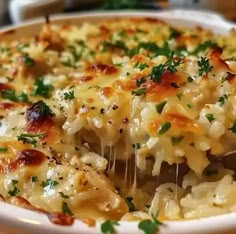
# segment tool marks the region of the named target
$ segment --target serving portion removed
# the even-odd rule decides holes
[[[236,208],[236,190],[234,158],[236,134],[235,84],[236,66],[236,44],[234,39],[236,33],[233,29],[228,35],[215,35],[209,30],[198,27],[190,29],[184,28],[176,28],[156,18],[123,17],[111,19],[105,19],[95,23],[85,22],[81,24],[54,24],[47,20],[35,37],[25,37],[12,40],[0,40],[0,104],[1,108],[0,143],[0,192],[2,201],[47,214],[50,220],[55,224],[72,225],[75,218],[80,219],[92,227],[97,219],[102,222],[102,232],[115,230],[118,221],[138,221],[138,228],[145,233],[149,233],[147,227],[152,227],[155,234],[161,224],[167,220],[193,219],[234,212]]]

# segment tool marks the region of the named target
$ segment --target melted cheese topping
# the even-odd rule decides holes
[[[77,217],[87,217],[111,219],[119,219],[128,212],[125,196],[133,196],[137,210],[144,210],[145,204],[150,204],[154,195],[155,177],[161,178],[163,172],[162,165],[184,165],[198,177],[202,178],[202,173],[211,162],[208,156],[215,158],[235,149],[236,129],[235,90],[235,45],[230,42],[235,32],[228,36],[216,36],[204,29],[176,29],[156,19],[133,18],[105,21],[97,24],[69,25],[61,25],[45,24],[36,38],[25,38],[21,40],[9,42],[1,42],[0,63],[1,120],[0,133],[0,193],[6,201],[11,201],[11,197],[21,196],[34,206],[48,212],[60,212]],[[164,219],[182,218],[179,200],[171,198],[169,204],[175,211],[162,215]],[[164,204],[157,206],[155,201],[159,200],[155,197],[149,210],[166,209]],[[159,188],[156,193],[163,197],[163,189]],[[181,196],[188,192],[181,188]]]

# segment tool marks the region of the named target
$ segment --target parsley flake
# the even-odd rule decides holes
[[[163,102],[156,104],[155,109],[156,107],[156,112],[160,114],[161,114],[167,102],[168,101],[163,101]]]
[[[135,96],[140,96],[144,94],[146,94],[146,88],[140,88],[135,90],[134,90],[130,93]]]
[[[129,209],[129,212],[137,211],[136,210],[135,206],[133,202],[133,197],[127,197],[126,196],[125,201]]]
[[[189,83],[193,82],[194,79],[190,76],[188,78],[187,76],[187,80]]]
[[[204,174],[209,177],[215,175],[219,174],[218,173],[218,170],[213,168],[209,169],[211,168],[206,168],[208,169],[204,170]]]
[[[193,108],[193,104],[192,103],[188,103],[187,106],[189,109]]]
[[[204,74],[207,75],[211,70],[212,72],[213,66],[210,65],[209,61],[210,60],[205,57],[201,57],[199,61],[198,60],[198,65],[199,69],[198,72],[199,76],[203,76]]]
[[[161,77],[166,70],[173,74],[174,73],[177,71],[177,67],[183,62],[181,60],[175,61],[173,60],[174,52],[175,51],[172,51],[169,56],[167,60],[164,64],[160,64],[156,66],[153,67],[150,74],[150,79],[154,82],[156,83],[159,82]]]
[[[101,224],[101,230],[102,234],[112,234],[116,233],[115,226],[119,226],[119,223],[116,221],[108,220],[104,222]]]
[[[183,140],[184,136],[178,136],[176,137],[171,137],[171,142],[173,146],[177,145]]]
[[[32,96],[41,96],[45,98],[49,98],[51,95],[51,91],[53,90],[53,86],[50,84],[48,84],[46,83],[44,78],[42,77],[41,77],[37,79],[34,84],[33,89],[31,93]]]
[[[166,122],[161,125],[160,126],[158,129],[158,135],[160,136],[167,132],[171,127],[171,123],[170,122]]]
[[[22,143],[25,144],[30,144],[34,146],[32,147],[37,147],[37,138],[43,137],[46,134],[44,133],[35,134],[29,133],[22,133],[21,135],[17,136],[17,140],[20,141],[24,142]]]
[[[68,206],[68,204],[67,203],[63,201],[62,204],[62,212],[67,215],[71,216],[75,215],[73,213]]]
[[[3,152],[1,153],[6,152],[8,151],[8,148],[6,147],[0,147],[0,153]]]
[[[70,197],[62,192],[59,192],[59,193],[61,197],[66,199]]]
[[[218,102],[220,107],[221,107],[226,103],[224,102],[228,99],[228,95],[224,94],[226,95],[224,95],[220,97],[219,98],[217,102]]]
[[[17,50],[18,52],[22,52],[24,49],[25,48],[29,47],[31,45],[28,43],[24,43],[26,44],[20,44],[17,46]]]
[[[207,49],[209,48],[213,48],[217,47],[217,44],[214,42],[210,40],[203,42],[199,44],[196,48],[191,54],[197,54],[201,52],[203,52]]]
[[[210,123],[214,120],[215,120],[214,115],[210,113],[206,114],[205,116],[208,120]]]
[[[103,41],[100,46],[100,50],[101,52],[105,52],[108,49],[113,49],[115,48],[123,50],[126,54],[127,54],[129,50],[125,44],[125,43],[119,40],[114,40],[116,41]]]
[[[68,47],[68,49],[72,55],[74,60],[74,62],[78,62],[81,58],[82,56],[82,52],[80,53],[78,53],[75,47],[71,45],[66,46]]]
[[[152,217],[151,221],[150,219],[143,220],[139,222],[138,227],[139,229],[143,231],[144,234],[156,234],[158,232],[160,224],[161,225],[162,225],[164,224],[157,219],[158,214],[155,215],[155,217],[152,213]]]
[[[170,28],[170,32],[168,40],[169,38],[169,40],[180,36],[181,34],[181,32],[173,28]]]
[[[15,102],[26,102],[27,104],[28,100],[28,97],[26,93],[22,92],[18,95],[15,94],[15,90],[11,89],[9,90],[5,90],[1,92],[1,95],[3,99],[7,99],[12,101]]]
[[[134,147],[136,151],[140,149],[141,148],[140,143],[136,143],[135,142]]]
[[[30,67],[35,65],[35,61],[27,54],[24,54],[22,58],[23,58],[23,60],[24,64]]]
[[[8,193],[10,196],[16,196],[20,191],[15,185],[13,189],[14,190],[9,190]]]
[[[75,98],[74,94],[74,90],[70,91],[69,91],[65,93],[64,94],[64,99],[67,100],[73,100]]]
[[[137,66],[140,71],[144,70],[145,68],[150,67],[145,63],[141,63]]]
[[[18,184],[19,181],[18,180],[14,180],[13,178],[12,183],[13,187],[14,185]]]
[[[235,120],[231,128],[227,129],[230,130],[234,133],[236,133],[236,120]]]
[[[47,179],[46,181],[42,181],[41,186],[42,186],[44,191],[47,192],[52,189],[57,185],[60,184],[56,181],[51,179]]]
[[[32,182],[37,182],[38,181],[38,177],[36,176],[32,176],[31,179]]]
[[[177,93],[176,96],[179,100],[181,100],[183,96],[183,93]]]
[[[136,86],[138,87],[142,86],[140,85],[146,82],[146,78],[145,77],[141,77],[141,78],[136,80]]]

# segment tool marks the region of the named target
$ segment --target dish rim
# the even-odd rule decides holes
[[[179,21],[181,25],[186,24],[191,27],[199,25],[211,29],[216,33],[224,34],[232,28],[236,28],[236,25],[226,20],[219,15],[211,12],[206,12],[190,10],[168,10],[166,11],[112,11],[88,12],[68,14],[61,14],[50,17],[50,21],[57,22],[66,20],[79,21],[91,21],[98,18],[131,17],[154,17],[168,22]],[[92,234],[97,233],[100,229],[99,221],[93,229],[80,221],[76,220],[72,226],[61,226],[55,225],[50,222],[45,214],[41,214],[33,211],[28,210],[2,202],[0,202],[1,209],[0,212],[0,225],[3,225],[3,230],[11,231],[12,226],[14,230],[20,230],[17,228],[22,228],[24,234],[32,233],[41,233],[44,231],[49,231],[53,234],[67,233],[68,234],[77,234],[79,232],[86,234]],[[236,230],[236,225],[235,221],[236,217],[236,213],[230,213],[204,218],[191,220],[177,221],[164,221],[165,225],[160,227],[160,234],[187,234],[191,231],[192,234],[209,233],[224,232],[232,229]],[[4,39],[4,35],[8,36],[12,34],[16,31],[23,30],[27,27],[32,27],[39,26],[46,21],[42,18],[38,18],[18,25],[8,26],[0,28],[0,34]],[[135,234],[138,230],[137,222],[131,222],[121,221],[119,226],[117,228],[118,233],[129,234]],[[14,212],[9,213],[10,209]]]

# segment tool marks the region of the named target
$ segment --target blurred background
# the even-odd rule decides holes
[[[218,13],[230,20],[236,20],[236,0],[229,0],[225,1],[221,0],[0,0],[0,26],[4,26],[4,25],[21,23],[22,21],[50,14],[69,12],[95,11],[102,10],[152,10],[175,9],[175,8],[213,11]]]

